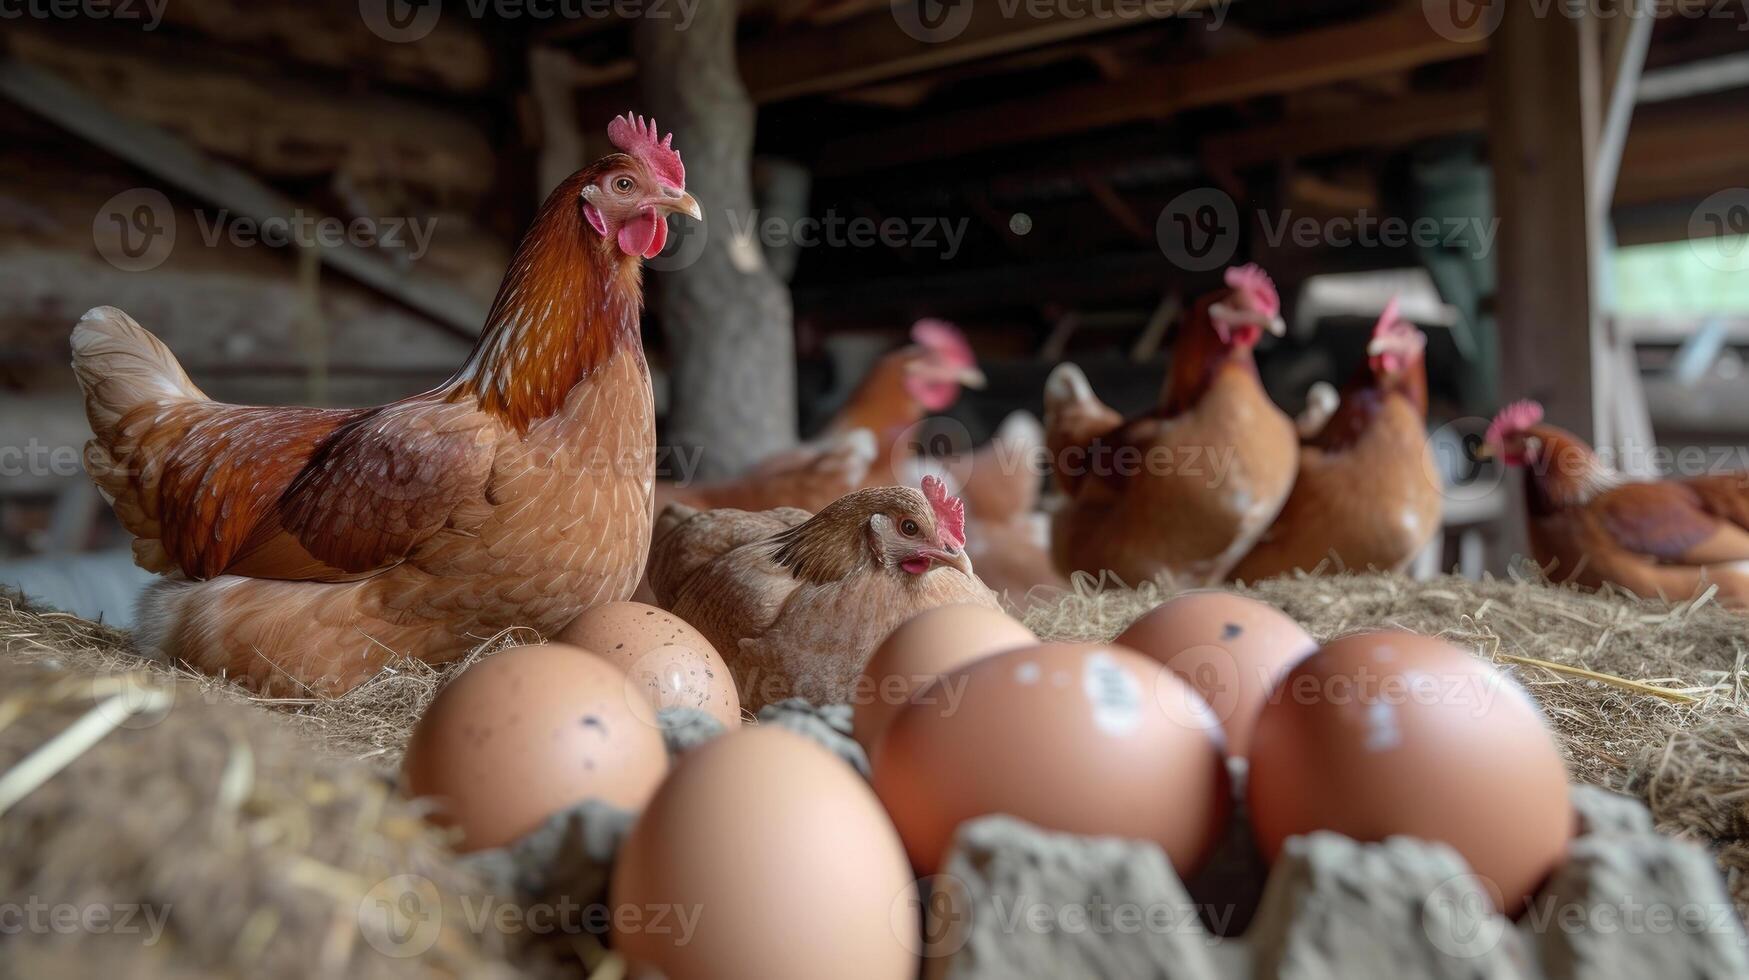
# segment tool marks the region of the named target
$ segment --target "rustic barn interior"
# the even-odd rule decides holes
[[[1743,265],[1749,34],[1742,9],[1723,5],[1601,3],[1583,17],[1505,11],[1465,26],[1416,1],[939,4],[940,25],[888,0],[764,0],[614,4],[389,2],[374,23],[349,2],[144,1],[62,18],[56,9],[6,19],[0,78],[0,320],[7,475],[0,496],[0,551],[7,577],[124,623],[129,588],[70,585],[126,576],[125,539],[79,470],[84,427],[67,361],[67,329],[88,307],[116,304],[160,335],[212,396],[263,404],[374,405],[440,382],[467,353],[516,239],[547,189],[604,148],[603,124],[624,110],[653,111],[687,148],[704,199],[752,221],[702,242],[706,266],[737,237],[757,239],[765,268],[755,277],[689,271],[687,228],[653,266],[645,338],[657,371],[659,409],[681,443],[709,444],[702,472],[727,473],[817,427],[871,363],[922,315],[949,318],[969,334],[991,384],[951,409],[975,442],[1013,408],[1039,411],[1042,379],[1059,360],[1080,362],[1121,411],[1151,403],[1176,321],[1224,264],[1172,252],[1179,221],[1194,217],[1214,248],[1264,265],[1278,281],[1291,331],[1258,358],[1275,401],[1295,412],[1311,382],[1345,375],[1385,297],[1396,292],[1430,336],[1431,426],[1453,479],[1490,484],[1449,502],[1445,546],[1422,567],[1500,572],[1522,545],[1498,475],[1466,455],[1489,414],[1509,398],[1538,397],[1557,422],[1602,444],[1739,447],[1749,426],[1739,379],[1749,313]]]
[[[1749,978],[1749,396],[1749,0],[0,0],[0,977],[759,977],[767,980],[1661,978]]]

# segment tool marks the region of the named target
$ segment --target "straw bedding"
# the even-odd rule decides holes
[[[476,886],[390,785],[406,734],[446,673],[412,662],[398,665],[342,699],[258,700],[228,684],[139,658],[121,632],[0,595],[0,781],[34,750],[88,712],[120,674],[130,689],[170,689],[178,706],[159,723],[117,725],[0,817],[0,894],[44,892],[140,902],[173,894],[181,907],[211,908],[210,930],[178,937],[177,962],[247,964],[259,975],[299,975],[315,955],[356,975],[469,974],[519,954],[500,937],[448,936],[425,956],[405,961],[374,954],[358,939],[356,912],[363,890],[386,874],[417,873],[434,882],[446,902]],[[1340,575],[1266,582],[1240,591],[1281,607],[1320,639],[1367,627],[1393,626],[1439,635],[1477,649],[1527,686],[1553,722],[1575,779],[1646,799],[1662,830],[1712,848],[1740,909],[1749,908],[1749,642],[1743,618],[1701,599],[1674,605],[1555,587],[1539,581],[1410,580],[1384,575]],[[1111,587],[1083,578],[1065,595],[1037,598],[1025,613],[1026,623],[1048,639],[1108,639],[1171,591],[1159,586]],[[526,633],[503,635],[474,656],[535,637]]]

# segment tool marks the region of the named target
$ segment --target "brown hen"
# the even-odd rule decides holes
[[[1045,427],[1056,483],[1065,498],[1052,520],[1053,556],[1063,573],[1110,571],[1132,585],[1164,573],[1185,586],[1219,582],[1273,521],[1293,485],[1299,459],[1295,424],[1271,402],[1259,379],[1252,352],[1264,332],[1284,333],[1275,287],[1261,269],[1253,265],[1227,270],[1227,288],[1198,301],[1179,333],[1161,406],[1128,423],[1095,396],[1084,374],[1072,364],[1060,365],[1047,380]]]
[[[90,311],[72,333],[73,358],[95,438],[86,447],[86,465],[131,534],[138,563],[167,577],[142,596],[138,641],[143,648],[271,694],[337,693],[350,689],[400,654],[443,663],[511,626],[555,632],[589,606],[630,596],[649,548],[655,425],[650,379],[640,342],[641,262],[664,247],[669,212],[699,216],[678,154],[642,119],[621,116],[608,129],[618,151],[566,180],[550,195],[516,252],[475,349],[458,372],[436,389],[376,409],[248,408],[212,402],[193,384],[164,345],[118,309]]]
[[[922,491],[899,487],[867,488],[840,499],[813,516],[795,508],[756,513],[733,510],[698,512],[683,506],[671,507],[658,519],[649,575],[658,603],[688,621],[713,643],[729,666],[747,711],[787,698],[800,696],[818,704],[844,703],[873,649],[897,626],[925,609],[960,602],[996,607],[995,596],[977,579],[965,551],[963,504],[948,495],[939,480],[928,477]]]
[[[1567,431],[1542,422],[1542,406],[1526,401],[1504,407],[1487,431],[1483,454],[1523,469],[1531,545],[1536,558],[1554,579],[1595,588],[1610,584],[1647,598],[1688,599],[1716,584],[1723,604],[1749,609],[1749,472],[1716,473],[1685,479],[1641,482],[1629,479],[1607,464],[1582,439]]]
[[[1442,485],[1426,434],[1427,388],[1424,335],[1411,323],[1399,317],[1393,300],[1373,329],[1366,368],[1344,391],[1336,408],[1300,450],[1300,464],[1292,493],[1272,525],[1231,574],[1231,578],[1252,582],[1300,570],[1341,569],[1401,571],[1439,531],[1442,507]]]

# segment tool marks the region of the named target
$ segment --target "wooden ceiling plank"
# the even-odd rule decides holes
[[[1141,68],[1119,82],[1090,83],[992,105],[951,112],[892,129],[858,135],[828,146],[823,153],[822,172],[846,173],[1049,138],[1146,119],[1162,119],[1190,109],[1414,68],[1426,64],[1481,55],[1486,47],[1484,39],[1453,40],[1437,33],[1417,7],[1317,30],[1190,62]]]
[[[1046,17],[1008,16],[1004,3],[975,4],[966,27],[950,39],[934,42],[914,38],[899,26],[889,5],[819,26],[798,25],[794,28],[743,42],[737,58],[745,85],[756,102],[767,103],[837,91],[1097,34],[1136,26],[1172,16],[1188,16],[1209,6],[1213,0],[1189,0],[1177,5],[1143,5],[1137,17],[1091,16],[1067,6]]]
[[[1392,146],[1434,137],[1482,131],[1486,122],[1486,99],[1481,89],[1415,95],[1361,110],[1321,114],[1212,135],[1203,141],[1202,157],[1212,165],[1240,168],[1290,157],[1305,157],[1376,146]]]

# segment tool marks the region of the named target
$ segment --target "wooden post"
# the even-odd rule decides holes
[[[678,228],[682,235],[703,235],[702,248],[682,240],[678,260],[651,262],[653,292],[672,355],[672,397],[667,442],[680,448],[702,448],[699,477],[730,475],[795,442],[797,425],[794,341],[790,293],[769,267],[757,241],[737,234],[756,225],[751,173],[754,109],[735,66],[735,36],[738,2],[700,3],[694,21],[683,31],[677,18],[643,17],[636,22],[634,42],[646,104],[686,160],[688,184],[706,214],[703,228]]]
[[[1613,351],[1597,301],[1597,285],[1604,256],[1602,221],[1592,201],[1601,104],[1597,21],[1591,14],[1512,0],[1495,0],[1506,8],[1487,55],[1490,149],[1498,230],[1496,254],[1498,288],[1495,309],[1501,345],[1501,390],[1505,399],[1534,398],[1544,405],[1549,420],[1594,443],[1607,438],[1605,402],[1611,394],[1601,382],[1614,374]],[[1515,503],[1508,507],[1502,558],[1527,551],[1517,480],[1512,480]]]

